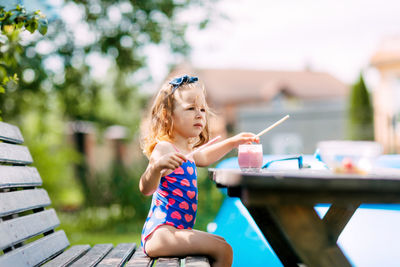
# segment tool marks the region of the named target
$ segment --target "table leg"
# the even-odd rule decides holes
[[[276,254],[284,266],[297,266],[301,261],[300,259],[293,249],[288,240],[281,238],[285,235],[282,232],[280,227],[276,224],[276,220],[272,216],[272,215],[268,209],[262,206],[248,206],[247,208],[253,218],[266,238]]]
[[[344,205],[332,204],[330,207],[328,211],[323,218],[323,220],[330,232],[330,235],[333,241],[337,242],[337,239],[357,209],[360,205],[360,203],[356,204],[348,205]]]
[[[307,266],[319,266],[323,267],[328,266],[351,266],[347,259],[336,243],[336,239],[332,237],[328,224],[321,220],[315,211],[313,206],[299,205],[275,205],[273,206],[265,207],[265,211],[273,215],[274,219],[278,225],[280,225],[282,231],[302,260]]]

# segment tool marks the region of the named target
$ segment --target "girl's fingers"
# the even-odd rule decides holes
[[[178,152],[177,154],[176,152],[176,156],[177,156],[185,162],[187,161],[187,160],[186,156]]]

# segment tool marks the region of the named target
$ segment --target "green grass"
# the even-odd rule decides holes
[[[119,214],[115,214],[113,207],[93,207],[74,212],[66,212],[58,211],[57,213],[61,222],[60,229],[64,230],[69,240],[71,245],[82,244],[86,244],[93,245],[101,243],[111,243],[115,245],[119,243],[135,243],[140,246],[140,236],[145,218],[125,218]]]
[[[115,233],[114,231],[104,231],[93,232],[74,232],[70,233],[66,232],[66,233],[71,245],[82,244],[88,244],[92,246],[96,244],[106,243],[110,243],[114,245],[114,246],[120,243],[136,243],[137,246],[140,246],[140,234],[141,233],[137,232]]]

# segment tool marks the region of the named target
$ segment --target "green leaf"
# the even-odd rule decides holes
[[[4,87],[0,85],[0,93],[5,93],[5,91]]]
[[[203,30],[204,29],[207,27],[210,21],[209,19],[206,19],[199,24],[199,29]]]
[[[38,22],[34,20],[31,20],[25,27],[30,33],[34,33],[37,28],[38,24]]]
[[[45,35],[47,32],[48,27],[48,23],[47,19],[41,19],[39,20],[39,24],[38,31],[43,35]]]

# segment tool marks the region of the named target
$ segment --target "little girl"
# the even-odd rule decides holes
[[[139,185],[140,191],[145,195],[153,195],[151,207],[142,231],[141,244],[145,253],[151,257],[197,255],[207,255],[211,260],[212,266],[231,266],[233,255],[232,248],[222,237],[193,229],[195,221],[197,208],[197,173],[196,166],[206,166],[219,160],[227,153],[241,144],[260,141],[253,133],[242,133],[198,151],[191,156],[187,157],[189,153],[209,140],[209,128],[208,121],[209,109],[206,102],[204,87],[200,85],[197,78],[185,75],[174,79],[164,85],[155,98],[146,135],[142,143],[143,151],[150,160],[147,168],[141,177]]]

